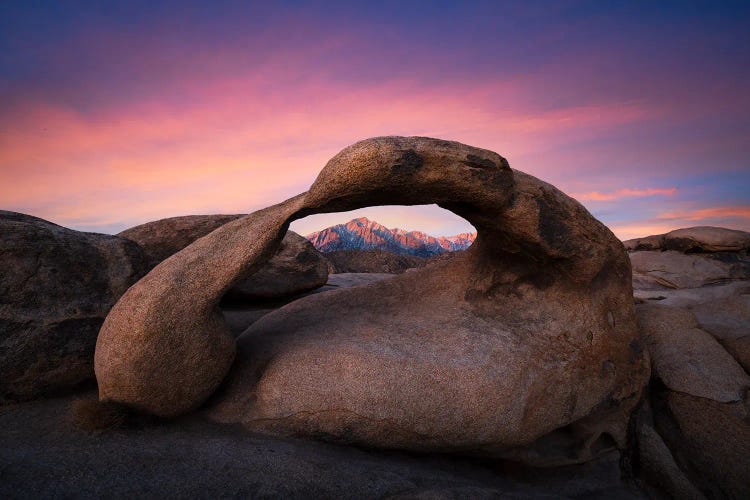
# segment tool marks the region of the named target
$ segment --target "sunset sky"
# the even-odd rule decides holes
[[[12,0],[0,2],[0,208],[32,214],[75,229],[113,233],[140,223],[174,215],[251,212],[306,190],[329,158],[356,140],[383,135],[422,135],[454,140],[496,151],[508,159],[512,167],[540,177],[578,199],[623,239],[689,226],[718,225],[750,231],[750,2],[705,1],[399,2],[167,2],[143,1],[95,2]],[[386,225],[446,235],[470,229],[465,222],[435,207],[393,207],[314,217],[293,224],[303,234],[363,214]]]

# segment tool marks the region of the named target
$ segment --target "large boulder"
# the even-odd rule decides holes
[[[325,258],[303,237],[293,232],[288,231],[275,255],[259,270],[250,279],[239,282],[227,292],[227,300],[244,301],[258,299],[270,299],[289,296],[317,288],[325,284],[328,277],[328,264]],[[193,242],[229,222],[244,216],[242,215],[220,215],[193,215],[168,218],[146,223],[126,230],[117,235],[136,242],[143,248],[152,267],[181,250]]]
[[[328,264],[326,260],[307,239],[289,230],[284,237],[279,248],[275,254],[262,268],[247,279],[236,284],[228,291],[226,298],[230,300],[246,300],[276,298],[288,296],[315,289],[326,284],[328,277]]]
[[[545,453],[573,461],[625,444],[628,413],[638,399],[650,369],[638,340],[632,296],[630,264],[621,242],[577,202],[538,179],[510,169],[506,160],[493,152],[456,143],[428,138],[384,137],[363,141],[347,148],[329,161],[308,192],[224,225],[163,262],[125,294],[110,313],[99,335],[95,362],[101,400],[117,401],[158,415],[173,416],[195,409],[215,391],[232,365],[236,347],[216,307],[223,293],[258,269],[277,251],[289,221],[316,213],[352,210],[370,205],[435,203],[467,219],[479,231],[475,244],[460,256],[365,286],[307,296],[259,319],[238,340],[237,359],[221,392],[211,399],[210,418],[268,432],[313,436],[370,446],[511,456],[528,462],[545,461]],[[585,445],[585,454],[561,452]]]
[[[651,290],[693,288],[722,283],[729,280],[746,279],[750,278],[750,262],[743,259],[721,259],[703,254],[688,254],[671,251],[637,251],[629,254],[634,274],[634,286],[642,290]]]
[[[683,471],[687,473],[695,485],[710,498],[747,499],[750,495],[750,426],[746,407],[738,403],[728,404],[676,392],[668,392],[660,397],[655,415],[656,426]]]
[[[146,259],[138,245],[126,239],[107,235],[74,231],[35,217],[0,210],[0,401],[27,399],[74,387],[93,378],[93,356],[98,331],[110,309],[123,293],[147,271]]]
[[[167,258],[181,250],[196,240],[206,235],[230,221],[243,217],[243,215],[212,214],[214,215],[192,215],[167,218],[145,223],[122,231],[117,236],[129,239],[139,244],[147,257],[151,269]]]
[[[661,491],[666,492],[672,499],[699,500],[706,498],[691,482],[677,464],[670,450],[653,426],[639,421],[636,431],[636,436],[638,444],[638,457],[641,474],[647,483]],[[660,498],[662,495],[653,495],[652,498]]]
[[[652,364],[654,376],[659,378],[669,389],[721,402],[731,402],[741,400],[750,385],[750,377],[721,344],[708,333],[701,329],[692,313],[688,310],[655,304],[637,306],[638,322],[644,342],[648,348]]]
[[[635,250],[629,254],[633,268],[633,282],[635,299],[642,303],[653,303],[685,310],[697,320],[697,327],[710,334],[750,373],[750,272],[750,257],[747,252],[747,241],[750,237],[750,233],[719,228],[687,228],[674,231],[670,233],[624,242]],[[708,373],[716,367],[707,366],[700,368]],[[653,243],[657,238],[660,244]],[[679,248],[683,250],[664,250]]]
[[[696,252],[737,252],[750,250],[750,233],[742,231],[718,227],[704,226],[678,229],[661,235],[655,235],[624,241],[625,248],[630,251],[645,250],[671,250],[689,253]]]

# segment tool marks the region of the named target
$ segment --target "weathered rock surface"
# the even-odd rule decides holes
[[[423,267],[430,260],[425,258],[412,255],[401,255],[382,250],[339,250],[325,253],[325,257],[330,261],[336,273],[388,273],[399,274],[404,272],[408,269]]]
[[[669,389],[721,402],[729,402],[741,400],[750,384],[750,377],[721,344],[709,334],[699,328],[691,311],[659,305],[649,304],[637,306],[638,324],[644,341],[649,351],[653,369],[653,375],[659,378]]]
[[[674,307],[692,309],[702,304],[714,302],[718,302],[731,299],[733,296],[746,294],[750,288],[750,283],[746,279],[718,285],[713,285],[695,288],[679,289],[648,290],[634,289],[634,296],[637,302],[642,303],[657,303]],[[632,284],[636,285],[635,279]]]
[[[671,498],[680,499],[693,499],[697,500],[706,498],[690,481],[676,463],[671,452],[658,433],[649,425],[639,425],[637,432],[640,468],[644,479],[659,491],[667,493]]]
[[[744,368],[747,373],[750,373],[750,335],[738,338],[734,338],[723,340],[722,343],[727,350]]]
[[[724,282],[731,280],[746,279],[750,278],[750,267],[743,261],[727,262],[701,254],[686,254],[675,251],[638,251],[630,253],[630,257],[634,275],[634,286],[640,289],[664,289],[695,288]]]
[[[420,456],[395,452],[371,451],[300,439],[280,439],[250,433],[238,426],[225,426],[209,423],[193,416],[143,428],[127,428],[98,435],[89,435],[73,427],[68,418],[70,398],[42,400],[4,408],[0,417],[0,499],[53,498],[277,498],[292,499],[327,498],[345,499],[430,498],[504,498],[521,499],[552,498],[646,498],[641,492],[629,486],[621,479],[617,453],[610,454],[585,465],[544,471],[513,468],[505,472],[500,464],[438,455]]]
[[[750,250],[750,233],[720,227],[700,226],[696,227],[679,229],[660,235],[654,235],[642,238],[628,240],[623,242],[627,250],[673,250],[686,253],[693,252],[736,252]]]
[[[325,284],[328,276],[328,263],[305,238],[293,232],[288,231],[275,255],[259,270],[247,279],[239,282],[227,292],[227,299],[237,301],[285,297],[313,289]],[[119,236],[135,241],[143,248],[152,267],[181,250],[193,242],[229,222],[244,216],[242,215],[193,215],[163,219],[143,224],[121,232]]]
[[[283,297],[315,289],[326,284],[328,277],[328,264],[325,258],[303,237],[291,231],[286,233],[277,252],[260,270],[254,273],[247,279],[240,282],[232,287],[227,293],[224,299],[237,300],[247,300]]]
[[[689,228],[658,236],[663,240],[658,246],[644,244],[643,240],[652,241],[656,236],[631,241],[630,247],[645,248],[682,248],[687,254],[672,250],[662,251],[635,251],[630,253],[633,270],[633,282],[635,299],[642,303],[652,303],[685,309],[694,315],[700,328],[715,337],[747,369],[748,360],[745,351],[743,338],[750,337],[750,259],[744,242],[750,234],[721,228]],[[713,253],[700,253],[709,248]],[[632,241],[642,242],[636,245]]]
[[[242,333],[253,323],[267,314],[306,295],[320,293],[367,284],[393,277],[393,274],[379,273],[342,273],[330,275],[326,284],[320,287],[302,294],[287,296],[275,300],[255,301],[244,303],[226,304],[222,306],[222,313],[232,335],[236,337]]]
[[[107,235],[74,231],[35,217],[0,210],[0,400],[27,399],[73,387],[93,378],[93,354],[98,331],[111,307],[126,290],[146,272],[146,260],[138,245],[125,239]]]
[[[724,298],[707,301],[702,301],[696,304],[691,308],[702,328],[721,341],[737,339],[750,336],[750,281],[746,281],[746,287],[739,287],[734,294]]]
[[[575,442],[599,447],[623,446],[628,413],[648,375],[648,364],[638,343],[628,260],[621,243],[577,202],[535,178],[510,169],[505,159],[489,151],[437,139],[388,137],[363,141],[343,150],[328,163],[307,193],[229,223],[163,262],[124,295],[106,319],[97,344],[96,369],[101,399],[123,402],[162,416],[178,415],[198,406],[214,391],[232,364],[235,345],[215,306],[226,290],[259,268],[274,254],[290,221],[313,213],[351,210],[371,205],[435,203],[467,219],[479,231],[475,243],[462,256],[370,285],[306,297],[261,318],[240,337],[237,362],[221,393],[212,399],[211,418],[266,431],[322,437],[369,446],[498,454],[509,450],[534,462],[533,456],[518,451],[562,427],[606,414],[607,429],[596,428],[597,435],[579,435]]]
[[[194,215],[173,217],[145,223],[122,231],[117,236],[129,239],[139,244],[147,257],[151,269],[167,258],[181,250],[196,240],[206,235],[230,221],[243,217],[242,214],[215,214],[211,215]]]
[[[693,483],[710,498],[721,498],[744,499],[750,495],[750,422],[747,412],[747,408],[738,403],[728,404],[675,392],[667,392],[660,402],[661,408],[655,414],[655,420],[659,432],[672,451],[681,468],[689,474]]]
[[[641,425],[638,437],[642,477],[675,498],[695,497],[692,485],[708,498],[750,498],[750,485],[747,481],[750,422],[747,412],[750,359],[750,260],[747,252],[750,234],[721,228],[689,228],[624,243],[632,250],[633,276],[639,326],[650,354],[653,366],[650,400],[655,424],[652,432]]]

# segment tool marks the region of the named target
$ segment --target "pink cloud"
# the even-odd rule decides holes
[[[676,229],[700,225],[708,225],[724,227],[746,231],[750,231],[750,206],[741,205],[739,206],[724,206],[666,212],[644,221],[610,225],[610,229],[622,240],[636,238],[656,234],[662,234]]]
[[[597,135],[610,128],[644,119],[650,112],[630,102],[542,111],[522,110],[495,100],[499,92],[512,100],[524,94],[523,80],[512,80],[481,84],[437,84],[425,87],[406,80],[355,86],[319,76],[295,82],[284,65],[267,63],[262,78],[255,74],[205,77],[201,85],[190,83],[181,102],[148,97],[136,104],[116,106],[91,114],[39,101],[21,102],[0,117],[4,134],[0,134],[0,206],[22,210],[72,226],[81,221],[132,224],[159,217],[202,211],[230,212],[243,211],[273,203],[306,189],[325,162],[343,147],[362,138],[390,134],[439,136],[489,148],[506,155],[522,157],[541,143],[548,145],[564,143],[570,134]],[[547,168],[565,168],[553,162]]]
[[[623,188],[612,192],[604,193],[593,191],[585,193],[577,193],[570,195],[581,201],[608,201],[634,197],[638,198],[654,196],[671,196],[677,193],[677,189],[673,187],[671,188],[658,188],[636,189]]]
[[[750,206],[726,206],[724,207],[713,207],[700,209],[675,212],[666,212],[657,217],[661,220],[675,220],[698,221],[732,218],[748,219],[750,222]]]

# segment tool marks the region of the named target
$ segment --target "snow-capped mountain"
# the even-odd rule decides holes
[[[345,224],[336,225],[320,231],[307,235],[307,239],[321,252],[326,252],[357,249],[362,250],[379,249],[398,254],[416,255],[422,257],[428,257],[447,252],[467,249],[473,242],[477,233],[464,233],[448,237],[434,237],[419,231],[406,231],[398,228],[390,229],[376,222],[363,217],[352,220]]]

